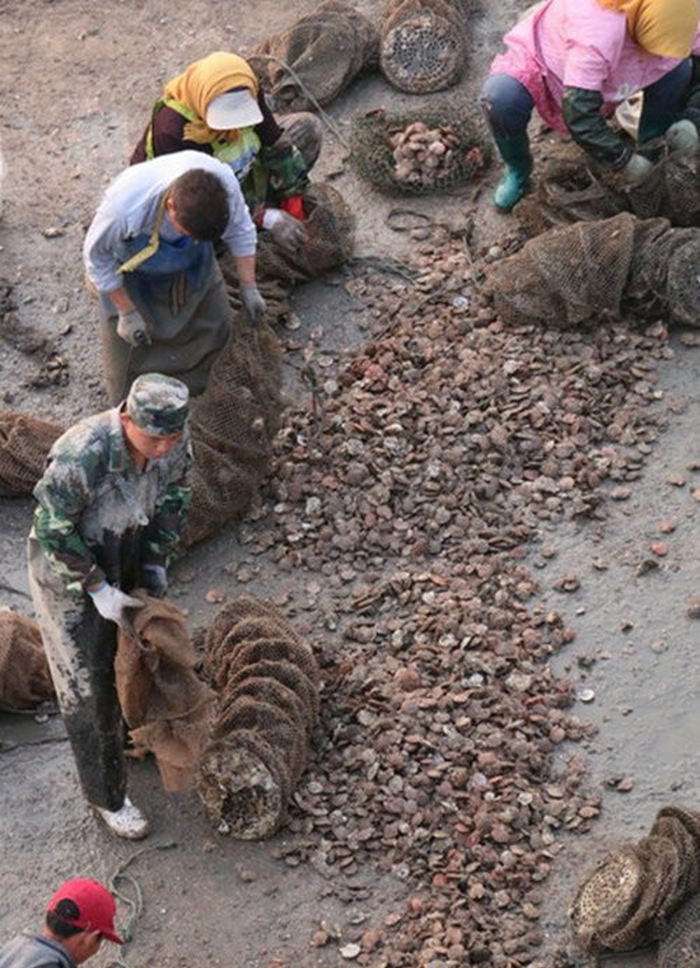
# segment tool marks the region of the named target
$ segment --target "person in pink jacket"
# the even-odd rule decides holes
[[[524,195],[533,164],[526,129],[534,107],[550,128],[567,133],[595,159],[621,172],[629,185],[643,182],[653,164],[644,155],[644,144],[664,134],[671,150],[691,150],[697,145],[700,122],[700,0],[543,0],[504,36],[505,52],[496,56],[482,91],[482,104],[489,126],[506,168],[493,196],[496,207],[507,211]],[[639,90],[645,92],[636,146],[624,135],[613,130],[605,119],[617,105]]]

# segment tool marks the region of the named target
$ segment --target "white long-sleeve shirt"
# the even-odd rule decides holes
[[[203,169],[216,175],[224,185],[228,196],[230,214],[228,223],[222,237],[234,256],[246,256],[254,254],[256,247],[256,232],[237,179],[229,166],[212,157],[197,151],[187,150],[161,156],[125,169],[109,185],[92,221],[84,242],[83,254],[86,273],[100,292],[107,292],[123,286],[125,278],[117,271],[123,260],[122,242],[143,233],[150,235],[153,230],[160,200],[164,192],[179,176],[192,169]],[[158,235],[166,241],[174,241],[181,236],[165,213]]]

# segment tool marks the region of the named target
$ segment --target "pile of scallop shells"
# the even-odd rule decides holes
[[[414,121],[403,130],[390,134],[389,141],[395,163],[395,175],[398,180],[423,185],[429,185],[454,173],[457,166],[457,154],[460,143],[459,137],[451,128],[444,126],[431,129],[423,121]]]
[[[293,411],[279,438],[267,522],[242,528],[241,541],[253,555],[267,552],[279,570],[293,574],[297,607],[313,639],[322,645],[322,726],[327,738],[299,785],[291,828],[300,836],[281,850],[290,865],[306,858],[351,900],[373,891],[368,866],[405,882],[405,898],[375,922],[347,926],[343,956],[373,968],[451,968],[469,963],[504,968],[546,962],[540,921],[547,881],[565,832],[586,832],[600,809],[600,798],[585,787],[585,758],[564,742],[585,740],[592,730],[571,712],[573,684],[553,676],[546,659],[576,636],[561,614],[544,606],[525,556],[549,556],[547,529],[563,516],[596,524],[605,514],[607,494],[637,478],[667,416],[657,388],[656,363],[671,353],[662,324],[639,329],[631,322],[572,332],[500,323],[478,286],[478,263],[462,236],[443,235],[420,248],[414,277],[357,269],[345,285],[365,305],[366,344],[348,359],[331,360],[308,350],[314,406]],[[503,253],[496,248],[478,256],[489,262]],[[320,931],[313,944],[332,943],[328,932]]]

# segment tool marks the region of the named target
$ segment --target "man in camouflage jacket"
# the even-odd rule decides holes
[[[81,420],[56,441],[50,452],[45,473],[33,491],[38,503],[29,540],[29,579],[33,600],[59,703],[85,795],[116,835],[137,839],[147,834],[147,820],[127,797],[121,714],[116,692],[113,667],[119,625],[129,627],[128,609],[140,607],[141,602],[127,593],[140,586],[159,596],[167,591],[166,568],[181,535],[192,492],[185,480],[192,455],[187,420],[189,391],[178,379],[149,373],[135,379],[126,401],[117,407]]]

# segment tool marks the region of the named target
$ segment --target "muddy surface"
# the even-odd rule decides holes
[[[2,186],[4,206],[0,227],[0,274],[12,285],[20,323],[47,342],[30,355],[0,340],[0,392],[3,403],[64,424],[107,405],[100,382],[94,308],[82,285],[81,242],[101,192],[129,155],[161,84],[188,62],[216,48],[246,51],[264,35],[314,8],[311,0],[225,4],[217,0],[140,4],[132,0],[101,6],[85,0],[0,0],[3,34],[0,69],[6,90],[1,135],[7,174]],[[588,835],[565,839],[548,886],[544,925],[548,941],[564,938],[567,907],[582,869],[620,838],[640,837],[666,802],[700,805],[696,655],[700,624],[686,615],[687,600],[700,592],[700,507],[692,492],[700,486],[698,351],[673,340],[673,356],[661,365],[657,407],[667,417],[667,427],[625,500],[611,501],[606,520],[546,527],[527,561],[539,583],[538,600],[562,614],[577,636],[552,662],[555,672],[572,678],[581,697],[573,712],[598,726],[597,734],[585,742],[590,788],[603,794],[603,812]],[[152,819],[153,835],[136,856],[134,846],[116,841],[97,824],[82,801],[59,718],[0,714],[0,796],[4,884],[0,899],[0,937],[40,922],[43,900],[64,877],[87,873],[107,880],[126,863],[143,894],[144,906],[133,926],[133,941],[125,956],[129,966],[155,961],[170,968],[204,962],[247,968],[346,964],[338,950],[406,904],[406,885],[397,878],[361,867],[349,887],[285,856],[291,830],[264,844],[238,843],[214,834],[195,795],[165,796],[152,761],[132,765],[131,789]],[[438,220],[477,208],[470,243],[480,253],[514,231],[511,219],[493,215],[485,190],[471,188],[453,197],[400,201],[384,198],[351,175],[343,145],[329,131],[316,177],[331,176],[357,215],[357,256],[378,259],[407,259],[416,241],[387,227],[387,214],[399,204]],[[214,586],[228,596],[244,590],[270,599],[293,599],[300,579],[278,569],[269,556],[249,554],[247,542],[272,508],[265,501],[243,526],[229,528],[192,552],[173,569],[173,594],[195,628],[206,624],[215,608],[204,596]],[[290,345],[286,378],[289,397],[303,405],[309,391],[299,376],[303,348],[313,338],[322,352],[340,360],[364,341],[363,305],[346,291],[338,274],[298,290],[293,303],[301,328],[280,334]],[[29,613],[23,548],[31,517],[30,500],[0,501],[0,603]],[[469,20],[473,36],[469,69],[455,96],[473,98],[501,32],[524,4],[483,0]],[[353,113],[382,105],[404,108],[413,102],[375,77],[360,80],[328,110],[343,134]],[[569,572],[581,579],[577,592],[556,591],[557,579]],[[654,955],[609,960],[611,968],[634,964],[650,968]],[[117,881],[124,898],[135,898],[133,882]],[[649,546],[662,539],[668,553],[654,557]],[[373,17],[374,0],[361,0],[356,6]],[[119,914],[124,925],[133,909],[122,899]],[[329,940],[321,949],[311,945],[320,929]],[[93,962],[105,966],[115,954],[105,950]],[[629,792],[617,791],[620,778],[633,778]],[[63,373],[57,384],[46,373]]]

